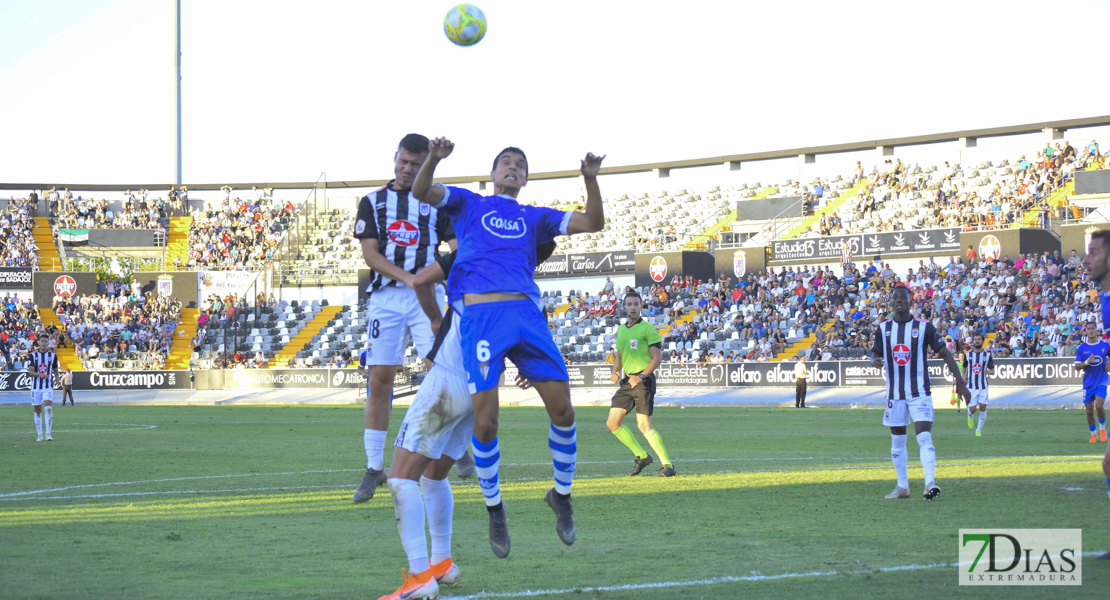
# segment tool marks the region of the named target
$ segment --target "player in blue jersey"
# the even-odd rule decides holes
[[[548,329],[534,275],[537,246],[552,241],[556,236],[602,231],[605,220],[597,177],[603,158],[588,153],[580,164],[587,194],[585,212],[567,212],[519,204],[516,199],[528,180],[528,161],[522,150],[508,147],[495,157],[491,174],[495,195],[485,197],[461,188],[433,184],[435,167],[453,151],[453,143],[441,137],[430,142],[428,157],[413,183],[413,195],[450,218],[459,242],[457,259],[448,277],[448,302],[463,301],[466,307],[460,326],[464,359],[475,415],[473,446],[477,470],[490,519],[490,545],[497,557],[508,556],[509,538],[498,478],[500,452],[497,438],[498,416],[498,384],[507,356],[540,394],[552,422],[547,439],[554,465],[555,485],[544,497],[557,516],[556,531],[563,543],[572,545],[576,537],[570,495],[577,452],[575,424],[566,365]]]
[[[1091,279],[1099,284],[1101,292],[1102,331],[1110,330],[1110,276],[1110,230],[1100,230],[1092,233],[1084,263]],[[1102,464],[1104,475],[1110,488],[1110,445],[1108,445]],[[1100,557],[1110,559],[1110,552]],[[1103,437],[1103,442],[1107,439]]]
[[[1110,377],[1107,372],[1108,364],[1107,357],[1110,352],[1110,343],[1102,339],[1096,322],[1088,321],[1084,329],[1085,339],[1076,352],[1076,369],[1082,369],[1084,394],[1083,401],[1091,436],[1089,442],[1107,441],[1104,404]],[[1098,420],[1096,432],[1096,411]]]

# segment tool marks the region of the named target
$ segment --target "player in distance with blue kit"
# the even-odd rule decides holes
[[[1099,284],[1101,291],[1100,296],[1102,321],[1101,328],[1104,332],[1110,329],[1110,230],[1100,230],[1092,233],[1086,256],[1083,261],[1091,280]],[[1108,445],[1102,464],[1103,471],[1107,481],[1108,487],[1110,487],[1110,445]],[[1099,558],[1110,559],[1110,551]],[[1104,427],[1102,441],[1106,440]],[[1079,358],[1077,353],[1077,363]]]
[[[602,231],[605,221],[597,177],[603,158],[588,153],[581,163],[587,193],[585,212],[564,212],[549,208],[520,205],[516,199],[528,180],[527,156],[519,148],[506,148],[495,157],[491,174],[495,195],[486,197],[465,189],[433,184],[436,165],[452,153],[454,144],[443,137],[431,141],[428,156],[413,185],[413,195],[450,218],[459,242],[457,259],[448,277],[448,302],[463,301],[465,308],[460,325],[462,350],[474,412],[474,434],[472,442],[478,474],[490,520],[490,544],[496,556],[507,557],[510,548],[505,509],[501,499],[498,475],[500,452],[497,437],[499,407],[497,387],[507,356],[540,394],[551,420],[548,442],[554,465],[555,485],[544,497],[557,516],[556,531],[563,543],[572,545],[576,536],[570,497],[577,452],[575,423],[566,365],[544,319],[539,289],[534,280],[537,246],[553,241],[556,236]]]
[[[1096,323],[1088,320],[1084,328],[1085,339],[1076,352],[1076,369],[1081,369],[1083,377],[1083,402],[1090,433],[1089,443],[1095,443],[1101,440],[1106,441],[1106,430],[1104,405],[1110,376],[1107,372],[1107,357],[1110,352],[1110,343],[1104,340]],[[1096,431],[1096,412],[1098,422]]]

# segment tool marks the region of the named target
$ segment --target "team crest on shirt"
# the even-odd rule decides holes
[[[365,232],[366,228],[366,224],[365,220],[361,219],[356,221],[355,230],[355,234],[360,235]]]
[[[430,210],[431,206],[428,204],[421,203],[419,206],[419,214],[423,216],[427,216],[430,214]]]
[[[398,246],[407,247],[415,245],[419,242],[420,235],[419,230],[416,226],[407,221],[395,221],[387,227],[387,234],[389,239]]]
[[[972,373],[976,375],[980,375],[983,371],[982,365],[980,364],[974,364],[972,367]]]
[[[919,336],[919,332],[917,329],[913,329],[911,332],[911,336],[912,338],[916,338]]]
[[[638,347],[638,340],[636,339],[631,339],[630,342],[630,348],[634,350],[639,348]]]
[[[911,352],[909,347],[903,344],[897,344],[892,349],[892,355],[894,363],[900,366],[904,366],[909,363],[911,356]]]

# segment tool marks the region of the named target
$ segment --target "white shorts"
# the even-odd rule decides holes
[[[884,412],[883,425],[887,427],[899,427],[908,426],[912,422],[934,422],[934,410],[931,396],[923,396],[906,400],[888,400],[888,407]]]
[[[31,402],[32,406],[41,406],[45,400],[53,401],[54,397],[54,393],[53,390],[31,390]]]
[[[988,389],[973,389],[969,390],[971,395],[969,406],[978,404],[983,406],[989,405]]]
[[[474,427],[473,408],[465,375],[454,373],[435,364],[421,384],[412,403],[407,412],[396,437],[395,446],[399,447],[432,459],[437,459],[445,455],[457,460],[462,457],[470,445]]]
[[[429,320],[421,308],[414,291],[406,287],[386,287],[373,292],[370,296],[368,303],[369,312],[367,326],[368,366],[381,365],[404,365],[404,354],[411,338],[420,356],[426,356],[431,350],[434,340]],[[436,286],[436,296],[442,310],[445,306],[444,289],[440,286]]]

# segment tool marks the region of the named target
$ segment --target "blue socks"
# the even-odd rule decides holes
[[[472,447],[479,482],[487,507],[497,506],[501,501],[498,473],[500,455],[497,437],[487,443],[480,442],[476,437],[472,437]]]
[[[552,424],[549,433],[549,444],[554,466],[555,492],[564,495],[570,495],[577,455],[576,434],[576,428],[573,424],[568,427],[560,427]]]

